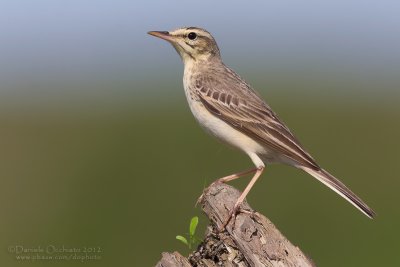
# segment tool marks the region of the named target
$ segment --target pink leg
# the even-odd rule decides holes
[[[213,187],[211,186],[217,183],[225,183],[236,179],[248,174],[256,172],[258,169],[259,168],[256,168],[248,170],[242,172],[234,173],[234,174],[223,177],[213,182],[208,188]],[[204,191],[203,193],[198,199],[196,202],[196,205],[200,202],[204,194]]]
[[[216,182],[220,182],[225,183],[234,180],[243,176],[252,173],[254,173],[259,169],[255,168],[253,169],[252,169],[237,173],[235,173],[231,175],[223,177],[217,180]]]
[[[222,227],[222,229],[224,229],[230,221],[230,220],[236,216],[238,209],[241,204],[244,200],[251,189],[257,180],[261,175],[263,172],[265,168],[266,167],[261,167],[256,169],[256,173],[255,174],[238,199],[229,215],[227,220]]]

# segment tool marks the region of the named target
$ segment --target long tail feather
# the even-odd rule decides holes
[[[371,219],[375,216],[375,212],[370,208],[356,195],[341,182],[332,175],[323,169],[317,170],[305,167],[299,167],[314,177],[327,186],[340,195],[349,202]]]

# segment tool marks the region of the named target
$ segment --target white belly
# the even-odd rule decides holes
[[[268,153],[265,148],[255,141],[239,131],[235,129],[228,124],[213,115],[205,108],[201,102],[196,101],[192,100],[188,94],[185,89],[188,102],[191,110],[194,116],[201,126],[208,132],[224,142],[245,152],[252,160],[257,167],[265,166],[263,162],[258,155],[264,155]]]

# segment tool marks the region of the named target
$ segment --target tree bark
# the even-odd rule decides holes
[[[171,253],[163,253],[162,260],[155,266],[160,267],[182,267],[197,266],[201,267],[232,266],[245,267],[274,266],[304,266],[308,267],[315,266],[313,262],[297,247],[290,243],[280,232],[268,218],[261,214],[252,210],[246,201],[241,205],[240,211],[237,215],[227,226],[225,231],[218,232],[226,220],[236,201],[240,195],[240,192],[228,184],[215,183],[205,190],[200,201],[203,210],[210,220],[210,224],[207,229],[205,239],[191,255],[186,259],[177,252]]]

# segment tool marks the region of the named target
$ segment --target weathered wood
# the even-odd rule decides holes
[[[241,207],[241,212],[226,226],[226,231],[217,232],[222,226],[240,194],[238,190],[226,184],[215,183],[205,190],[200,201],[203,210],[211,222],[207,230],[206,236],[203,242],[189,257],[190,266],[212,267],[221,266],[228,266],[253,267],[266,266],[270,267],[281,266],[303,266],[308,267],[315,266],[313,262],[297,247],[290,243],[273,224],[271,221],[261,214],[252,210],[250,206],[245,201]],[[175,266],[173,265],[156,265],[159,266]],[[179,267],[188,265],[174,265]],[[167,255],[163,252],[163,258]]]
[[[162,259],[157,263],[156,267],[191,267],[191,266],[187,259],[177,252],[172,253],[168,253],[164,252],[163,254],[162,252]]]

